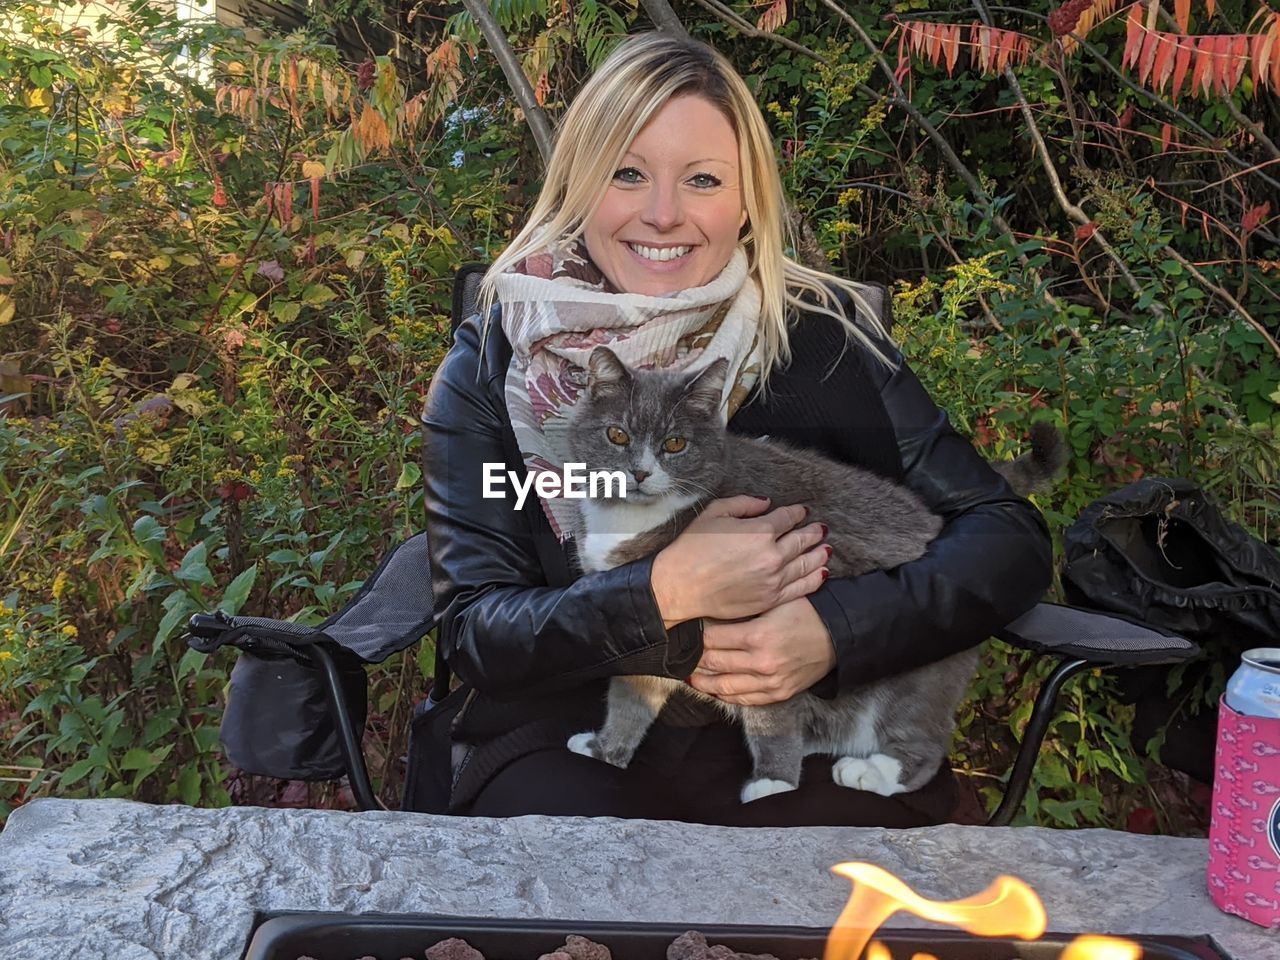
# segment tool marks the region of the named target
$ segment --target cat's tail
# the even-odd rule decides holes
[[[1069,461],[1069,447],[1061,431],[1044,421],[1032,425],[1030,432],[1030,451],[1011,461],[993,464],[993,468],[1005,478],[1019,496],[1042,491],[1052,485],[1053,480]]]

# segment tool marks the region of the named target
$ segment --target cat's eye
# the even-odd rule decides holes
[[[606,434],[610,442],[616,445],[627,445],[630,441],[630,437],[624,430],[616,426],[612,426],[607,429]]]
[[[667,438],[663,444],[663,450],[668,453],[674,454],[683,451],[687,445],[687,439],[682,436],[673,436]]]

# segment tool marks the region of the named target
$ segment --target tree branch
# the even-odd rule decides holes
[[[538,103],[533,89],[507,38],[493,16],[485,0],[461,0],[479,27],[495,56],[528,122],[545,166],[551,155],[553,136],[551,126],[544,111]]]
[[[641,0],[642,5],[652,21],[660,31],[670,33],[683,38],[688,38],[689,34],[666,0]]]
[[[859,89],[902,109],[930,139],[940,151],[950,167],[963,181],[991,217],[994,223],[1013,241],[1014,235],[1012,228],[994,208],[994,203],[976,177],[955,152],[949,142],[912,102],[898,81],[894,71],[870,36],[856,19],[832,0],[820,0],[852,27],[875,58],[894,91],[895,96],[891,99],[860,84]],[[1020,259],[1026,264],[1026,255],[1020,255]]]
[[[1068,216],[1082,226],[1090,223],[1093,219],[1067,197],[1060,178],[1046,144],[1039,130],[1024,92],[1012,68],[1006,64],[1002,73],[1015,96],[1036,152],[1049,179],[1051,189],[1059,205]],[[1141,296],[1141,286],[1118,253],[1099,229],[1095,229],[1093,236],[1118,269],[1135,296]],[[972,0],[975,9],[985,25],[992,26],[990,14],[981,0]],[[1154,302],[1152,307],[1161,313],[1165,312],[1163,305]]]
[[[770,39],[804,56],[826,65],[830,65],[828,60],[808,47],[775,33],[757,28],[718,0],[695,0],[698,4],[712,13],[719,19],[733,26],[748,37]]]

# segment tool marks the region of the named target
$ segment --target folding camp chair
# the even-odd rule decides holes
[[[239,649],[222,734],[231,762],[247,772],[289,779],[322,780],[347,776],[360,810],[381,809],[368,778],[360,741],[366,692],[363,668],[419,641],[436,627],[425,531],[394,547],[355,597],[340,611],[313,629],[285,621],[211,613],[192,616],[187,639],[192,647],[208,654],[225,645]],[[1085,669],[1173,663],[1193,658],[1200,648],[1186,639],[1119,616],[1043,602],[996,635],[1007,643],[1055,658],[1058,663],[1039,691],[1000,803],[987,824],[1007,826],[1020,807],[1057,698],[1066,682]],[[449,752],[411,734],[403,809],[443,813],[449,778]],[[437,650],[431,694],[416,709],[412,730],[421,731],[450,706],[450,670]],[[454,277],[451,326],[473,314],[484,264],[467,264]],[[868,299],[888,329],[891,324],[889,293],[883,286],[868,285]]]

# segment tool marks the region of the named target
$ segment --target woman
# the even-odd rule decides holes
[[[742,705],[778,702],[806,689],[825,696],[968,649],[1034,605],[1050,582],[1050,546],[1043,520],[958,436],[889,343],[859,286],[804,267],[784,255],[785,207],[768,129],[745,84],[723,57],[697,42],[652,33],[623,43],[586,85],[562,120],[543,188],[529,220],[484,278],[481,313],[464,323],[432,384],[424,416],[428,525],[440,642],[453,669],[471,690],[454,724],[452,812],[494,817],[534,813],[647,817],[742,825],[835,824],[910,826],[941,822],[951,813],[957,791],[948,767],[918,792],[885,797],[833,785],[827,760],[808,758],[801,788],[742,804],[737,793],[751,762],[739,732],[706,710],[669,705],[626,771],[565,749],[569,735],[599,727],[609,676],[641,673],[683,679],[702,692]],[[846,580],[826,578],[824,531],[797,507],[778,507],[746,497],[715,501],[680,537],[653,557],[600,573],[578,575],[567,530],[568,500],[530,494],[518,510],[516,492],[485,477],[556,474],[564,459],[563,429],[582,385],[585,357],[605,342],[627,362],[686,368],[727,356],[737,377],[728,406],[730,431],[773,436],[903,481],[947,521],[925,557],[896,569]]]

